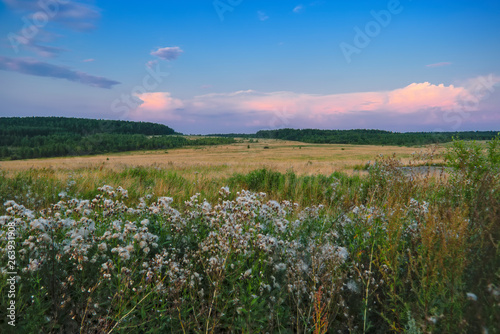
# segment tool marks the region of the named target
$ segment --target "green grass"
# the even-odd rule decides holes
[[[343,174],[299,176],[291,171],[284,173],[263,169],[211,179],[202,170],[189,180],[174,171],[150,167],[128,168],[118,171],[97,168],[69,171],[48,169],[0,173],[0,200],[7,203],[0,211],[2,231],[7,232],[9,223],[16,226],[16,255],[19,277],[16,287],[17,325],[14,332],[5,318],[0,319],[0,331],[5,332],[155,333],[159,332],[186,333],[231,332],[309,333],[336,332],[366,333],[411,332],[455,333],[498,332],[500,292],[500,148],[498,139],[489,143],[455,142],[447,151],[448,174],[441,176],[405,174],[398,168],[403,164],[395,157],[378,158],[363,177]],[[0,283],[1,308],[7,306],[7,273],[3,271]],[[4,264],[7,259],[7,240],[5,232],[0,238],[0,255]],[[414,161],[413,165],[426,165],[432,161]],[[34,210],[32,218],[25,208]]]

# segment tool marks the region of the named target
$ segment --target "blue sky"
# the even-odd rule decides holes
[[[182,1],[135,1],[1,0],[0,5],[0,116],[61,116],[150,121],[166,124],[183,133],[202,133],[253,132],[257,130],[288,127],[337,129],[370,128],[398,131],[425,131],[500,130],[500,1],[429,1],[425,0],[355,1],[226,0]]]

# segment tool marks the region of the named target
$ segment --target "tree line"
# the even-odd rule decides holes
[[[472,131],[450,132],[395,132],[380,130],[369,130],[365,129],[347,130],[330,130],[308,129],[296,129],[284,128],[286,129],[266,130],[261,130],[254,134],[238,134],[216,135],[214,136],[232,137],[253,138],[276,139],[298,141],[308,143],[349,144],[372,145],[383,145],[414,146],[450,142],[455,138],[466,140],[492,140],[498,133],[498,131]]]
[[[24,118],[0,118],[0,160],[11,160],[31,158],[88,155],[139,150],[169,149],[187,146],[229,144],[235,142],[233,138],[216,138],[204,137],[191,140],[181,136],[172,129],[164,125],[145,122],[117,121],[74,118],[52,117],[28,117]]]

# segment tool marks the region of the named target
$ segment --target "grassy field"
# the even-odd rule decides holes
[[[212,177],[228,176],[233,173],[244,173],[263,168],[284,173],[290,170],[299,175],[315,175],[319,174],[328,175],[336,171],[352,173],[354,169],[362,167],[369,161],[374,161],[379,154],[388,155],[396,154],[404,163],[408,162],[414,152],[429,151],[430,147],[417,148],[411,147],[358,145],[312,144],[279,140],[261,139],[256,143],[244,139],[242,143],[227,145],[174,149],[166,151],[151,151],[113,154],[83,157],[58,158],[17,161],[0,161],[0,168],[8,171],[24,170],[32,168],[73,169],[102,167],[115,170],[130,167],[157,167],[181,173],[185,178],[196,172]],[[437,154],[443,151],[444,146],[434,148]]]
[[[15,290],[15,332],[38,333],[220,333],[225,332],[268,333],[498,333],[500,320],[500,140],[484,143],[455,142],[452,146],[429,149],[411,148],[337,145],[310,145],[294,142],[262,140],[226,146],[73,158],[2,162],[0,174],[0,257],[17,271],[15,276],[2,267],[0,282],[1,308],[5,311]],[[401,166],[437,163],[447,163],[447,174],[426,174],[401,170]],[[14,328],[7,324],[13,318],[1,317],[0,331],[7,333]]]

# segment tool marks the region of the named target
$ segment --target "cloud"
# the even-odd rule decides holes
[[[81,61],[83,62],[93,62],[96,60],[92,58],[88,58],[90,59],[85,59]]]
[[[43,14],[49,21],[56,22],[70,29],[77,31],[87,31],[95,28],[96,22],[101,16],[99,9],[90,5],[73,1],[41,1],[19,0],[2,0],[9,8],[23,12],[31,12],[28,19],[33,20],[38,14],[41,18]]]
[[[269,19],[269,17],[266,13],[262,11],[258,11],[257,13],[258,15],[258,19],[261,21],[265,21]]]
[[[55,23],[67,29],[79,32],[93,30],[96,26],[96,21],[101,17],[99,9],[88,4],[65,0],[51,1],[8,0],[7,0],[0,0],[4,3],[12,10],[19,12],[23,15],[22,20],[24,24],[22,29],[16,33],[9,33],[7,36],[11,44],[11,46],[17,53],[19,45],[43,57],[54,57],[67,50],[62,48],[44,45],[48,40],[52,40],[60,36],[45,30],[46,26]]]
[[[177,59],[184,51],[180,48],[180,47],[176,46],[175,47],[171,47],[157,48],[159,49],[150,53],[150,54],[158,57],[165,60],[170,61]]]
[[[65,79],[69,81],[76,82],[90,86],[102,88],[111,88],[115,85],[119,84],[119,82],[101,77],[90,75],[83,72],[75,71],[68,68],[51,64],[33,59],[25,58],[13,58],[0,56],[0,70],[10,71],[29,75],[45,77],[49,77],[61,79]]]
[[[147,67],[152,69],[155,65],[156,66],[157,63],[158,65],[158,60],[151,60],[147,62],[146,65]]]
[[[9,34],[8,37],[12,47],[17,49],[19,45],[23,46],[27,49],[34,52],[40,56],[50,58],[54,57],[67,50],[62,48],[44,45],[39,43],[44,42],[54,39],[57,35],[50,33],[36,27],[37,30],[33,30],[38,33],[33,35],[30,33],[23,33],[23,29],[17,34]]]
[[[32,50],[39,55],[43,57],[50,58],[56,57],[58,55],[64,51],[66,51],[65,49],[61,48],[43,45],[38,44],[31,41],[27,44],[26,45],[27,48]]]
[[[215,93],[200,95],[184,100],[173,98],[169,92],[160,92],[144,94],[138,96],[144,103],[128,115],[133,119],[160,121],[170,121],[179,129],[188,125],[187,131],[193,131],[197,126],[202,133],[210,133],[209,129],[220,133],[222,128],[246,132],[269,128],[288,127],[302,128],[306,127],[319,128],[376,128],[400,130],[403,126],[407,130],[421,131],[423,127],[433,130],[445,121],[443,113],[452,114],[462,110],[469,101],[484,101],[486,94],[480,95],[466,87],[423,82],[410,84],[404,87],[388,91],[361,92],[340,94],[308,94],[285,91],[269,92],[260,92],[252,90],[244,90],[226,93]],[[483,87],[496,85],[500,80],[497,76],[481,80]],[[467,107],[467,112],[474,112],[480,110],[479,103]],[[477,88],[478,80],[473,80]]]
[[[452,64],[451,62],[441,62],[439,63],[429,64],[425,66],[430,68],[439,67],[448,66]]]
[[[314,115],[336,114],[357,111],[370,111],[379,110],[392,111],[400,113],[409,113],[424,109],[435,108],[447,109],[452,108],[462,99],[468,95],[467,91],[462,87],[435,85],[427,83],[414,83],[402,88],[384,92],[367,92],[325,95],[297,93],[285,91],[266,93],[249,90],[230,93],[216,93],[197,96],[185,104],[190,105],[192,110],[203,110],[206,114],[210,109],[214,112],[232,110],[239,112],[270,112],[284,108],[293,114]]]
[[[137,120],[152,119],[159,119],[168,121],[181,119],[180,115],[173,113],[168,114],[163,111],[170,110],[174,111],[178,109],[182,109],[184,107],[184,103],[179,99],[172,98],[170,92],[155,92],[153,93],[144,93],[136,96],[142,101],[140,106],[129,114],[129,118]]]
[[[294,13],[300,13],[304,10],[304,6],[301,4],[299,5],[297,5],[293,10]]]

